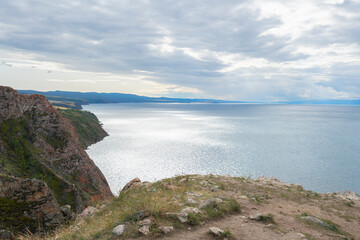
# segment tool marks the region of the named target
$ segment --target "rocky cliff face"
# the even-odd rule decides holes
[[[61,205],[70,204],[79,212],[83,209],[87,202],[91,200],[101,200],[112,196],[111,192],[106,180],[101,172],[96,166],[83,149],[79,142],[74,129],[70,122],[66,119],[41,95],[21,95],[11,88],[7,87],[0,87],[0,173],[22,177],[27,177],[43,179],[54,192],[56,198]]]
[[[52,229],[64,222],[64,216],[52,192],[43,181],[32,179],[23,179],[6,176],[0,176],[0,206],[1,210],[0,219],[0,228],[5,228],[14,231],[21,231],[25,229],[25,227],[31,231],[48,230]]]

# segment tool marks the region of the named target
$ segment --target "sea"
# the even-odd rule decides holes
[[[109,136],[88,148],[87,152],[104,174],[114,194],[118,194],[126,183],[137,176],[143,181],[153,181],[185,174],[206,174],[239,176],[256,179],[260,175],[277,177],[282,182],[300,184],[306,189],[318,192],[329,192],[350,190],[360,194],[360,106],[316,105],[249,104],[195,103],[121,103],[117,104],[90,104],[83,108],[94,113],[102,123]]]

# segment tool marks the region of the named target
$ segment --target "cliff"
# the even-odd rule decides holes
[[[92,201],[103,200],[112,196],[111,192],[106,180],[103,175],[86,153],[79,142],[74,127],[70,124],[69,120],[65,118],[41,95],[21,95],[11,88],[7,87],[0,87],[0,173],[15,176],[21,178],[35,178],[44,181],[53,192],[57,202],[61,205],[71,204],[73,210],[79,212]]]
[[[93,113],[86,111],[82,111],[74,109],[57,109],[63,116],[69,120],[71,124],[75,129],[80,143],[84,149],[93,144],[100,141],[109,134],[103,129],[101,124],[98,119]]]

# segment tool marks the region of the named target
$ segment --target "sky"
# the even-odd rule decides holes
[[[18,89],[82,91],[115,92],[154,96],[202,98],[248,101],[317,100],[329,99],[360,99],[360,0],[251,0],[226,0],[222,1],[208,0],[135,0],[64,0],[60,1],[38,0],[1,0],[0,9],[0,84]]]

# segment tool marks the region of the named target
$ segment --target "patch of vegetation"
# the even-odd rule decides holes
[[[39,222],[31,218],[24,215],[24,212],[27,211],[33,207],[31,203],[25,202],[20,202],[16,201],[6,198],[0,198],[0,229],[8,229],[14,232],[20,232],[18,231],[26,232],[24,226],[27,226],[28,230],[34,231],[41,222]]]
[[[203,219],[201,215],[197,213],[188,213],[188,219],[187,223],[192,226],[195,226],[200,224],[200,223]]]
[[[275,222],[272,214],[267,214],[269,215],[261,215],[259,221],[260,221],[266,224],[276,224],[276,222]]]
[[[89,146],[101,140],[109,134],[103,129],[101,124],[98,119],[93,113],[86,111],[82,111],[74,109],[57,109],[65,118],[69,119],[71,123],[75,129],[80,142],[83,148],[85,149]]]

